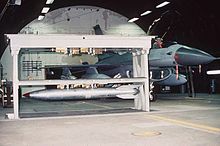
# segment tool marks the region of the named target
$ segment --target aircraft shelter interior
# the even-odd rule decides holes
[[[39,128],[30,124],[40,120],[44,121],[38,123],[40,128],[51,126],[50,122],[58,123],[58,127],[45,128],[45,134],[53,139],[60,137],[64,141],[49,140],[36,129],[36,137],[43,139],[39,145],[69,145],[65,142],[76,142],[76,145],[100,145],[108,143],[110,145],[165,145],[215,145],[220,143],[219,138],[220,127],[219,122],[220,87],[219,48],[218,37],[220,30],[218,7],[214,2],[199,2],[179,0],[157,1],[149,0],[138,2],[120,0],[116,1],[89,1],[83,0],[79,1],[57,0],[3,0],[0,5],[0,145],[15,145],[17,139],[22,138],[23,143],[18,143],[22,146],[32,144],[31,139],[35,139],[30,129]],[[74,131],[79,126],[83,131]],[[64,134],[70,132],[66,137],[60,135]],[[183,131],[177,135],[176,131]],[[14,126],[9,121],[15,122]]]

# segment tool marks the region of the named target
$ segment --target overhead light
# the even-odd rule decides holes
[[[21,0],[10,0],[8,1],[10,5],[21,5]]]
[[[40,20],[44,20],[42,19],[46,16],[40,15],[38,17],[39,22]]]
[[[46,3],[47,4],[51,4],[55,1],[53,0],[47,0]]]
[[[47,13],[48,12],[50,8],[48,7],[44,7],[41,12],[42,13]]]
[[[208,76],[209,75],[213,75],[220,74],[220,70],[209,70],[211,71],[207,71]]]
[[[156,6],[156,8],[160,8],[170,3],[171,2],[166,1]]]
[[[129,20],[127,21],[129,22],[134,22],[138,20],[140,18],[133,18]]]
[[[140,15],[143,16],[144,16],[149,14],[153,11],[145,11],[145,12]]]

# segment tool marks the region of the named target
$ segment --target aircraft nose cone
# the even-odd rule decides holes
[[[176,62],[181,65],[197,65],[206,64],[211,62],[215,60],[216,58],[209,54],[203,51],[197,49],[186,47],[182,47],[180,48],[176,51],[176,52],[174,57]]]

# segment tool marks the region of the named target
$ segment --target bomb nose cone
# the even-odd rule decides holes
[[[176,62],[181,65],[195,65],[206,64],[211,62],[215,60],[216,58],[209,54],[205,52],[194,48],[186,47],[182,47],[180,48],[179,48],[176,52],[174,57]]]

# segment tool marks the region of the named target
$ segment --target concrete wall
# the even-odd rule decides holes
[[[13,69],[13,65],[12,67],[13,63],[12,60],[12,56],[11,56],[9,47],[7,47],[4,52],[1,58],[1,63],[3,67],[3,79],[8,79],[6,80],[12,81],[13,75],[12,76]]]
[[[62,34],[94,34],[94,31],[93,26],[97,25],[98,24],[104,32],[105,34],[118,35],[118,34],[127,36],[132,35],[138,36],[141,35],[146,35],[146,33],[139,27],[134,23],[128,23],[128,18],[125,17],[119,14],[112,11],[97,7],[87,6],[75,6],[71,7],[61,8],[53,11],[46,14],[44,19],[40,21],[37,20],[37,19],[33,21],[23,28],[20,32],[20,33],[35,34],[51,34],[55,33]]]

